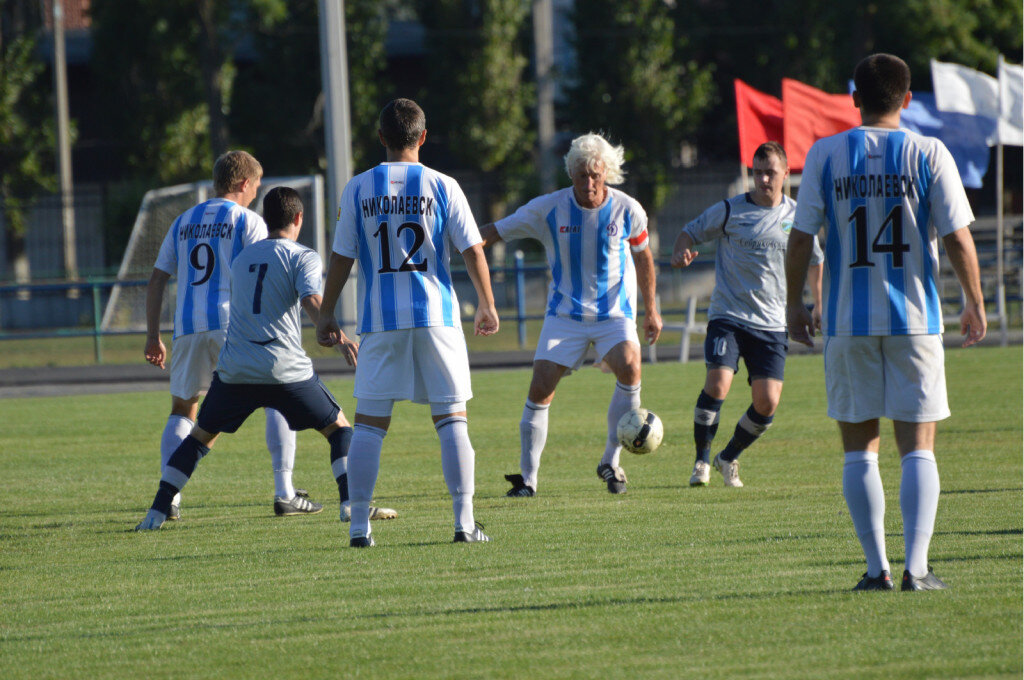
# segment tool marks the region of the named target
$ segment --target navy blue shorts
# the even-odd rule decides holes
[[[748,373],[748,383],[754,379],[765,378],[783,380],[785,363],[788,350],[788,334],[783,331],[766,331],[751,328],[737,322],[723,319],[714,319],[709,322],[704,347],[707,368],[724,367],[731,368],[734,373],[738,371],[739,357],[743,357]]]
[[[284,417],[292,430],[316,429],[320,430],[335,422],[341,408],[316,374],[308,380],[296,383],[278,384],[231,384],[222,382],[215,371],[209,390],[201,405],[197,419],[198,426],[208,433],[235,432],[256,409],[269,407],[278,410]]]

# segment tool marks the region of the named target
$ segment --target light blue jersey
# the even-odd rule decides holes
[[[342,195],[332,251],[358,261],[361,286],[360,291],[358,333],[363,333],[433,326],[461,327],[460,309],[450,271],[451,251],[461,252],[483,240],[464,194],[455,180],[419,163],[386,162],[355,177],[347,184]]]
[[[938,238],[970,225],[975,219],[950,152],[939,140],[903,130],[862,126],[816,142],[808,153],[800,187],[794,228],[812,234],[825,227],[825,256],[823,334],[833,336],[940,334],[943,330],[938,285]]]
[[[494,225],[504,241],[522,238],[534,238],[544,245],[552,275],[546,316],[557,316],[579,321],[602,321],[613,317],[636,318],[637,281],[631,251],[642,252],[648,245],[647,216],[640,204],[622,191],[609,187],[605,202],[595,210],[580,207],[570,187],[534,199]]]
[[[267,228],[263,219],[256,213],[226,199],[216,198],[199,204],[182,214],[174,221],[161,246],[155,268],[177,277],[177,292],[174,337],[226,328],[229,320],[230,268],[235,257],[246,247],[267,237]]]

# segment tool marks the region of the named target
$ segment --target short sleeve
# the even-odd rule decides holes
[[[176,236],[178,228],[182,218],[179,216],[168,231],[161,245],[154,267],[170,275],[176,275],[177,269],[177,257]]]
[[[631,220],[630,229],[628,240],[630,247],[633,252],[640,252],[646,249],[649,243],[648,222],[648,218],[646,213],[640,204],[636,200],[631,200],[628,209]]]
[[[255,243],[266,239],[268,235],[268,229],[266,224],[262,217],[253,211],[245,210],[243,218],[244,232],[242,237],[243,247],[247,247]]]
[[[820,142],[816,142],[809,151],[807,155],[799,189],[793,228],[809,234],[817,234],[823,225],[825,217],[825,198],[822,193],[821,178],[822,170],[821,147]]]
[[[449,198],[449,212],[446,230],[450,242],[460,253],[475,245],[483,241],[476,221],[473,216],[466,197],[458,183],[454,181],[449,181],[445,183]]]
[[[358,256],[356,232],[357,225],[356,203],[358,199],[355,181],[350,181],[343,191],[338,211],[338,217],[336,222],[332,250],[337,254],[354,259]]]
[[[296,265],[296,292],[300,300],[313,295],[321,295],[323,283],[322,266],[320,257],[314,250],[303,248],[298,255]]]
[[[943,143],[934,139],[935,144],[933,162],[933,181],[930,193],[928,198],[931,218],[938,234],[941,238],[971,224],[975,219],[957,168],[951,154]]]
[[[547,227],[545,221],[545,208],[550,208],[550,202],[545,195],[533,199],[516,210],[513,214],[495,222],[495,226],[502,240],[509,241],[522,238],[532,238],[540,240]]]
[[[811,267],[823,264],[824,260],[824,255],[823,250],[820,245],[818,236],[816,234],[813,238],[812,254],[810,262]]]
[[[683,229],[691,238],[695,244],[703,243],[714,240],[723,235],[725,224],[729,216],[729,203],[724,200],[716,203],[709,207],[696,218],[687,224]]]

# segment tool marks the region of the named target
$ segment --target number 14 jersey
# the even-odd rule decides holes
[[[342,193],[332,251],[358,261],[361,286],[360,292],[358,332],[363,333],[432,326],[461,326],[460,310],[450,271],[451,249],[461,252],[483,240],[464,194],[455,180],[419,163],[386,162],[352,178]]]
[[[903,130],[862,126],[815,142],[807,156],[801,182],[793,228],[814,235],[823,226],[825,258],[823,334],[833,336],[938,334],[943,330],[938,285],[938,239],[972,223],[975,219],[951,154],[939,140]]]

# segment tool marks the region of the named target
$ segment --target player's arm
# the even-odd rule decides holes
[[[482,243],[478,243],[462,251],[462,255],[469,275],[477,294],[478,303],[474,321],[474,335],[490,336],[499,330],[499,318],[496,310],[487,262]]]
[[[319,323],[322,316],[334,316],[329,314],[321,315],[321,311],[326,308],[323,304],[324,297],[314,294],[301,298],[300,304],[314,325],[317,325],[319,334]],[[338,328],[339,339],[337,343],[339,349],[349,365],[355,366],[358,353],[358,347]]]
[[[964,309],[961,316],[961,334],[965,336],[963,347],[975,344],[985,337],[987,330],[987,322],[980,279],[980,273],[974,241],[969,229],[964,227],[943,237],[944,246],[964,293],[965,299]]]
[[[684,230],[681,230],[674,244],[671,260],[671,265],[676,268],[686,267],[695,259],[699,252],[691,250],[695,244],[694,240],[691,235]]]
[[[494,223],[489,223],[480,227],[480,233],[483,240],[482,246],[488,247],[498,242],[503,240],[500,235]]]
[[[813,338],[815,331],[813,317],[803,303],[804,284],[809,275],[808,269],[813,248],[814,236],[794,228],[790,232],[786,260],[787,302],[786,308],[787,324],[790,338],[808,346],[813,346]]]
[[[653,256],[649,246],[640,251],[631,251],[634,264],[637,274],[637,282],[639,291],[643,299],[645,312],[644,319],[644,335],[648,344],[654,344],[660,336],[663,324],[656,302],[656,271]]]
[[[341,292],[349,277],[354,263],[354,259],[332,252],[326,276],[321,306],[326,312],[318,315],[315,322],[317,339],[317,343],[328,348],[347,340],[340,328],[334,315],[334,310]]]
[[[147,336],[144,351],[145,358],[149,363],[162,369],[165,368],[166,354],[166,349],[160,337],[160,319],[164,293],[170,274],[158,268],[154,268],[147,286],[146,297],[146,314]]]
[[[822,309],[822,296],[823,264],[809,265],[807,280],[807,285],[811,289],[814,300],[814,306],[812,312],[812,319],[814,328],[820,331],[821,327]]]

